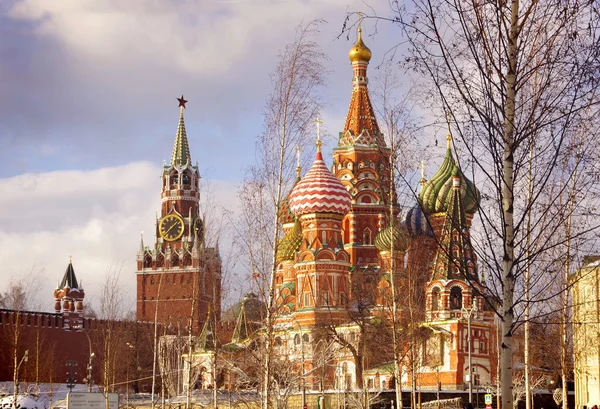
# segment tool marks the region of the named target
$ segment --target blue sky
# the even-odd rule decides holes
[[[160,199],[159,169],[164,159],[169,160],[178,120],[177,97],[183,94],[187,100],[186,125],[193,160],[197,162],[216,204],[234,212],[237,206],[236,189],[246,168],[254,162],[254,141],[262,126],[262,110],[270,89],[270,73],[274,70],[279,50],[293,40],[296,25],[319,18],[326,20],[317,39],[329,56],[331,73],[325,93],[324,129],[333,136],[342,129],[350,98],[352,73],[347,53],[356,36],[338,38],[347,12],[368,8],[363,1],[339,0],[246,0],[216,1],[4,0],[0,5],[0,178],[0,259],[2,263],[0,291],[10,281],[32,270],[41,277],[40,306],[51,309],[53,284],[61,278],[71,254],[76,272],[92,302],[108,269],[120,269],[123,283],[133,303],[135,284],[135,259],[140,231],[153,232],[154,215]],[[398,28],[380,22],[376,35],[372,23],[365,22],[365,40],[374,53],[369,74],[401,37]],[[380,13],[387,12],[387,0],[374,0],[368,5]]]

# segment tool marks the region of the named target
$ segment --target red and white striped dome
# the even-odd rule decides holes
[[[313,213],[334,213],[344,215],[350,210],[351,204],[351,199],[349,193],[339,180],[330,171],[323,160],[321,152],[317,152],[315,160],[311,168],[303,178],[295,186],[289,196],[289,205],[293,213],[297,216]]]

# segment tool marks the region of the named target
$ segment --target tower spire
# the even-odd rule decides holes
[[[140,242],[139,255],[143,255],[145,251],[144,248],[143,235],[143,231],[141,231],[140,238]]]
[[[185,105],[188,101],[184,99],[183,94],[181,98],[177,98],[179,105],[180,113],[178,126],[171,159],[171,166],[183,166],[191,163],[191,157],[186,132],[184,120],[184,115]]]
[[[362,27],[359,25],[357,32],[357,41],[352,47],[349,52],[349,58],[351,62],[353,71],[353,80],[352,78],[353,90],[350,105],[342,135],[340,134],[339,147],[358,145],[385,147],[385,142],[378,126],[374,110],[368,92],[368,85],[367,68],[372,55],[371,51],[364,43],[362,37]]]

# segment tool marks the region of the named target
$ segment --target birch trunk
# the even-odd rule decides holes
[[[506,77],[506,95],[503,130],[504,147],[503,164],[503,186],[502,193],[504,226],[503,287],[502,309],[501,380],[502,408],[509,409],[513,408],[512,379],[513,372],[512,363],[512,355],[513,343],[512,334],[514,319],[514,293],[515,287],[514,264],[514,221],[513,217],[514,209],[514,179],[515,125],[517,52],[517,45],[519,30],[519,0],[511,0],[511,15],[509,35],[507,39],[508,63],[508,71]]]

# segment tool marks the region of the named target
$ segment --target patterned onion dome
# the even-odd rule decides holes
[[[419,236],[424,236],[433,237],[433,232],[430,224],[427,219],[427,216],[423,212],[420,205],[417,204],[407,212],[406,212],[402,221],[402,226],[406,229],[410,236],[414,237]]]
[[[393,245],[394,251],[398,251],[405,252],[409,245],[409,238],[408,234],[404,228],[395,226],[388,226],[376,235],[374,243],[375,247],[381,252],[391,252],[392,247]]]
[[[291,192],[296,185],[301,179],[300,174],[300,166],[297,169],[298,175],[297,173],[297,178],[294,183],[294,185],[290,191],[281,202],[278,210],[279,216],[279,220],[282,225],[284,224],[293,223],[295,219],[295,217],[289,205],[289,196]]]
[[[461,183],[461,191],[460,195],[463,202],[464,209],[466,213],[473,214],[478,211],[478,205],[480,201],[480,194],[473,182],[466,178],[454,160],[450,146],[450,142],[448,142],[448,146],[444,160],[440,168],[434,176],[428,181],[425,184],[419,195],[419,200],[422,205],[425,214],[430,214],[447,211],[447,200],[452,190],[452,175],[456,173],[460,177]]]
[[[292,228],[280,241],[277,250],[277,257],[278,261],[293,260],[302,243],[302,231],[300,222],[296,220]]]
[[[279,212],[279,219],[281,224],[286,224],[294,222],[295,217],[289,205],[289,196],[286,196],[281,202],[280,204],[278,214]]]
[[[313,213],[334,213],[344,215],[350,210],[351,204],[351,199],[349,194],[338,178],[335,177],[327,167],[323,160],[321,152],[317,152],[315,160],[311,168],[304,177],[294,188],[289,196],[289,206],[296,216]]]

